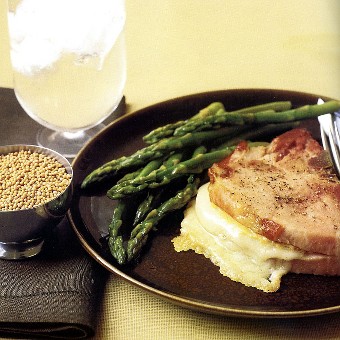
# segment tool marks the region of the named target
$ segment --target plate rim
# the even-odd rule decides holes
[[[193,310],[213,314],[228,316],[251,318],[294,318],[316,316],[333,313],[340,311],[340,305],[328,307],[307,310],[281,311],[260,311],[220,305],[212,303],[181,296],[158,289],[142,282],[125,273],[102,257],[89,243],[85,235],[81,232],[77,226],[70,209],[67,213],[67,217],[71,226],[82,246],[90,256],[108,271],[119,276],[125,281],[146,292],[163,299],[173,304]],[[155,103],[126,114],[116,119],[89,140],[81,149],[72,162],[72,167],[79,161],[83,153],[95,139],[102,134],[104,134],[114,126],[123,120],[127,120],[133,116],[142,115],[144,111],[149,111],[160,106],[167,105],[175,102],[215,95],[226,95],[234,93],[265,93],[290,94],[300,96],[320,97],[326,100],[333,99],[326,96],[300,91],[280,89],[264,88],[237,88],[230,89],[210,91],[194,93],[176,97]]]

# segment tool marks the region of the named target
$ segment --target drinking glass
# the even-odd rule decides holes
[[[18,101],[28,115],[43,126],[37,136],[38,144],[56,151],[69,158],[74,157],[87,140],[102,127],[102,123],[117,107],[122,98],[126,77],[126,66],[124,32],[125,20],[125,8],[123,0],[8,0],[8,19],[11,56],[14,78],[14,90]]]

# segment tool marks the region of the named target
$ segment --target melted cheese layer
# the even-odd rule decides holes
[[[290,246],[277,243],[255,233],[238,222],[210,201],[208,189],[209,184],[205,184],[199,190],[196,198],[189,205],[185,212],[183,220],[181,224],[181,235],[173,239],[174,248],[177,252],[191,250],[208,258],[216,265],[220,268],[221,274],[228,277],[232,280],[267,292],[273,292],[278,290],[280,286],[282,276],[289,272],[291,266],[290,261],[294,259],[302,259],[305,253]]]

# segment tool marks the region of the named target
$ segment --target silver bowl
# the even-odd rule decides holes
[[[70,205],[72,194],[73,170],[68,160],[58,153],[50,149],[33,145],[10,145],[8,146],[0,146],[0,155],[6,154],[23,150],[28,150],[50,156],[55,159],[64,166],[67,172],[71,177],[70,183],[64,192],[57,197],[44,204],[32,208],[20,210],[7,210],[9,211],[0,210],[0,258],[7,259],[18,259],[27,258],[38,254],[41,250],[45,240],[54,228],[61,220],[65,215]]]

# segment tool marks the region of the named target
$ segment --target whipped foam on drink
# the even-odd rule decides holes
[[[101,68],[103,61],[123,29],[125,21],[125,14],[124,1],[120,0],[23,0],[18,6],[15,13],[9,12],[8,17],[11,45],[11,58],[14,69],[19,72],[28,75],[33,75],[38,72],[53,65],[60,57],[62,53],[70,53],[79,55],[79,63],[91,56],[97,56],[99,61],[97,67]]]

